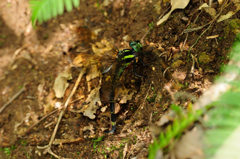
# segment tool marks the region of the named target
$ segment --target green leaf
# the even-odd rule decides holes
[[[65,3],[67,11],[70,12],[71,11],[73,7],[72,6],[72,1],[70,0],[65,0]]]
[[[55,17],[58,15],[62,15],[64,11],[64,5],[66,6],[66,10],[68,11],[72,11],[73,7],[78,7],[80,4],[80,0],[30,0],[30,6],[32,14],[32,16],[31,18],[33,25],[37,20],[40,24],[41,23],[50,19],[53,17]]]
[[[78,7],[80,4],[80,0],[73,0],[73,3],[74,7]]]

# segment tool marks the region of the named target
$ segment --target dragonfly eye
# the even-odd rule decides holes
[[[141,43],[138,41],[133,41],[129,43],[129,46],[136,52],[140,51],[142,47]]]

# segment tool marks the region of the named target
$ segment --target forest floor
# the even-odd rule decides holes
[[[80,7],[42,24],[32,29],[30,19],[31,15],[28,0],[10,0],[8,1],[0,1],[0,108],[12,98],[16,93],[25,88],[25,90],[0,113],[0,158],[27,158],[42,159],[54,157],[48,153],[43,155],[43,150],[36,146],[46,146],[49,142],[59,116],[59,107],[63,106],[75,84],[81,69],[74,67],[70,67],[72,60],[82,52],[88,52],[94,44],[104,39],[112,43],[120,50],[129,48],[128,42],[136,40],[140,40],[147,34],[143,41],[143,54],[138,58],[148,65],[143,66],[138,60],[135,72],[148,78],[137,78],[133,72],[133,65],[129,66],[123,74],[117,87],[115,99],[116,103],[117,128],[115,133],[111,135],[105,135],[103,131],[110,128],[109,90],[111,83],[107,80],[112,71],[91,80],[85,79],[92,73],[85,72],[88,76],[84,75],[65,112],[58,128],[55,139],[63,139],[51,146],[51,150],[57,155],[67,158],[147,158],[149,145],[153,140],[150,129],[150,124],[156,122],[167,111],[172,103],[185,108],[193,102],[192,98],[180,99],[174,99],[171,93],[182,92],[192,97],[199,98],[222,72],[222,67],[228,63],[229,53],[240,25],[239,12],[222,22],[218,22],[214,19],[219,13],[223,15],[235,10],[236,6],[231,2],[221,9],[217,2],[211,5],[217,13],[213,15],[198,9],[201,5],[201,1],[192,0],[185,9],[175,10],[170,16],[167,21],[158,26],[154,25],[162,14],[168,12],[170,4],[155,0],[149,1],[126,1],[122,0],[110,1],[81,1]],[[68,72],[73,77],[66,80],[69,84],[63,97],[55,98],[54,87],[55,80],[60,74]],[[92,105],[85,102],[93,89],[99,89],[101,99]],[[184,29],[197,27],[207,25],[202,28],[185,34]],[[103,65],[111,60],[100,58],[96,58],[98,65]],[[36,122],[49,113],[53,113],[34,127],[29,129]],[[86,110],[85,106],[92,106],[91,110]],[[87,58],[83,66],[90,63]],[[92,41],[92,36],[96,37]]]

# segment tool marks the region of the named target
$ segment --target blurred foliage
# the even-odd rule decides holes
[[[157,154],[158,150],[162,150],[167,149],[167,148],[173,140],[178,140],[181,136],[184,131],[190,126],[202,115],[202,111],[196,111],[196,112],[191,109],[188,109],[188,111],[186,114],[179,106],[173,105],[171,105],[171,109],[177,114],[178,114],[176,118],[173,120],[173,124],[167,126],[166,131],[160,133],[159,138],[154,140],[153,145],[152,143],[149,147],[149,159],[155,159],[155,155]]]
[[[62,15],[64,11],[64,7],[66,7],[67,12],[72,11],[73,7],[78,7],[80,4],[80,0],[30,0],[30,5],[32,14],[31,21],[32,19],[32,24],[34,24],[38,21],[40,23],[41,23],[50,19],[57,16],[58,15]]]
[[[209,158],[215,156],[220,147],[222,147],[230,136],[232,135],[236,128],[240,126],[240,100],[239,102],[240,96],[240,64],[239,66],[240,58],[240,45],[239,36],[238,36],[233,46],[231,54],[231,63],[225,67],[224,72],[236,76],[235,80],[231,80],[224,78],[218,78],[219,82],[222,82],[231,86],[229,90],[220,97],[218,101],[213,103],[214,105],[214,109],[209,110],[207,114],[209,119],[204,124],[208,129],[205,134],[206,147],[205,151],[205,155]],[[223,158],[223,154],[227,154],[228,158],[232,158],[228,155],[239,153],[233,151],[239,143],[240,133],[237,140],[231,140],[228,144],[229,147],[224,146],[223,151],[221,148],[221,155]]]

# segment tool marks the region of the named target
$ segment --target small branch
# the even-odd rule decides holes
[[[48,117],[49,116],[53,114],[59,110],[60,109],[57,109],[53,111],[43,117],[37,122],[30,127],[26,130],[25,134],[28,134],[33,127],[37,125],[42,121]]]
[[[50,140],[48,145],[42,147],[38,146],[39,149],[45,149],[43,153],[45,154],[48,153],[52,155],[56,158],[60,158],[63,159],[63,157],[61,157],[53,153],[53,150],[52,152],[51,147],[53,143],[53,141],[55,138],[59,125],[63,115],[64,115],[66,109],[68,105],[70,100],[75,92],[80,82],[82,77],[85,73],[86,72],[86,68],[83,68],[80,73],[76,82],[73,89],[72,90],[65,103],[64,106],[61,111],[59,115],[59,117],[56,125],[53,132]]]
[[[0,112],[1,114],[3,110],[11,103],[24,91],[25,91],[25,88],[26,84],[24,84],[23,88],[20,89],[19,92],[16,93],[8,102],[4,104],[2,108],[1,107]]]

